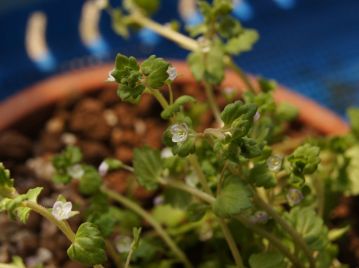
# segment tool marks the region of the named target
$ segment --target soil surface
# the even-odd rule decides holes
[[[55,201],[59,193],[63,194],[67,199],[77,204],[80,209],[85,206],[87,201],[78,194],[76,185],[61,186],[55,185],[51,182],[52,171],[51,156],[59,152],[68,145],[75,145],[80,147],[83,153],[85,162],[98,166],[105,157],[115,157],[126,163],[131,164],[133,148],[146,144],[152,147],[161,147],[162,134],[167,124],[158,117],[161,108],[150,96],[143,96],[140,106],[121,103],[116,94],[116,90],[112,88],[105,88],[96,92],[82,96],[78,95],[72,96],[53,107],[45,108],[30,116],[12,129],[0,133],[0,159],[11,171],[17,188],[20,193],[26,192],[28,188],[39,186],[45,187],[38,201],[45,206],[51,207]],[[25,225],[8,220],[8,216],[0,213],[0,262],[10,262],[12,256],[18,255],[24,258],[27,267],[34,267],[39,263],[43,263],[45,267],[55,267],[74,268],[83,266],[69,260],[66,253],[69,243],[63,235],[48,221],[31,212],[29,222]],[[131,187],[137,197],[144,199],[149,198],[153,195],[142,188],[129,183],[129,174],[124,171],[118,171],[107,175],[105,179],[107,184],[117,191],[122,192]],[[177,85],[174,92],[191,95],[201,100],[205,99],[204,94],[197,86]],[[349,241],[350,247],[357,255],[341,253],[346,262],[356,263],[359,259],[359,236],[350,234],[355,238]],[[210,112],[205,110],[199,118],[201,129],[214,123]],[[313,132],[313,130],[305,128],[300,124],[296,123],[291,126],[293,134],[301,136]],[[352,204],[348,200],[342,204],[337,218],[349,215]],[[73,217],[70,222],[75,230],[81,221],[81,217]],[[222,107],[225,103],[225,98],[217,92],[217,98]]]

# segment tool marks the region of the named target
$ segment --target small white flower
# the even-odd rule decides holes
[[[164,197],[161,195],[159,195],[155,197],[153,201],[154,205],[156,206],[160,205],[164,203]]]
[[[111,82],[115,82],[116,81],[114,75],[113,77],[112,73],[114,70],[115,69],[112,70],[108,73],[108,77],[106,81]]]
[[[197,39],[197,40],[201,50],[202,50],[203,53],[208,53],[210,50],[210,41],[206,38],[202,36]]]
[[[84,174],[84,171],[81,165],[80,164],[76,164],[74,165],[73,165],[67,168],[67,172],[72,178],[77,179],[81,179]]]
[[[108,173],[109,169],[109,165],[108,165],[107,161],[102,161],[98,168],[98,170],[99,174],[103,177],[104,176]]]
[[[177,72],[175,67],[171,66],[169,66],[167,70],[167,74],[169,75],[168,79],[172,81],[176,79],[177,75]]]
[[[126,253],[130,251],[131,250],[132,238],[128,236],[118,236],[116,239],[115,245],[118,252],[121,253]]]
[[[195,187],[197,186],[198,182],[198,178],[195,173],[191,172],[193,173],[191,173],[186,176],[185,177],[185,182],[188,186]]]
[[[165,159],[168,158],[173,157],[173,153],[171,148],[167,147],[166,146],[163,150],[162,148],[161,154],[161,158]]]
[[[254,215],[250,216],[249,220],[250,220],[251,223],[255,224],[259,223],[260,224],[266,223],[267,222],[269,218],[267,213],[264,211],[256,211]]]
[[[282,165],[283,157],[280,155],[271,155],[267,160],[267,165],[269,170],[273,172],[277,172],[281,169]]]
[[[201,225],[199,232],[199,240],[202,241],[206,241],[210,240],[213,236],[213,229],[211,225],[209,223],[205,222]]]
[[[303,195],[301,191],[297,189],[293,188],[289,189],[287,194],[286,197],[290,206],[294,206],[300,203],[303,199]]]
[[[255,114],[253,119],[255,122],[259,120],[260,119],[260,115],[261,116],[259,111],[258,110]]]
[[[170,127],[170,132],[172,136],[172,142],[177,143],[181,143],[187,140],[189,132],[189,131],[188,127],[186,123],[178,123],[180,124],[175,124]]]
[[[72,213],[72,203],[70,202],[56,201],[53,206],[51,214],[58,220],[61,221],[61,220],[65,220],[70,218]]]

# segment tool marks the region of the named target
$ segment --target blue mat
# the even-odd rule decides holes
[[[239,57],[237,61],[247,71],[276,79],[281,83],[319,102],[343,116],[347,106],[359,105],[359,0],[235,0],[236,6],[234,14],[247,26],[257,28],[261,35],[261,39],[255,47],[254,51]],[[55,74],[89,65],[112,62],[117,52],[143,57],[154,53],[163,57],[183,59],[188,53],[146,29],[127,40],[118,37],[110,28],[110,18],[105,14],[101,15],[100,26],[101,38],[87,47],[81,40],[78,29],[84,0],[0,0],[0,100],[12,95],[24,87]],[[25,50],[25,36],[27,23],[31,15],[36,11],[40,11],[47,16],[46,39],[49,50],[41,61],[32,61]],[[178,1],[163,0],[160,12],[154,17],[161,22],[167,22],[175,18],[189,24],[198,22],[201,18],[196,12],[183,18],[177,13]]]

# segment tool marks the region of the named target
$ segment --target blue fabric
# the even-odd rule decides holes
[[[236,60],[247,71],[276,79],[281,83],[317,101],[344,116],[346,107],[359,104],[359,0],[233,0],[236,4],[234,13],[246,26],[256,28],[261,33],[261,38],[254,51],[241,56]],[[1,0],[0,5],[0,100],[14,94],[22,88],[55,74],[89,65],[113,61],[115,53],[119,52],[140,57],[144,57],[154,53],[163,57],[182,59],[186,58],[187,52],[181,49],[147,29],[142,30],[128,40],[122,39],[112,31],[109,17],[105,13],[101,18],[100,24],[101,38],[88,45],[82,44],[78,31],[83,0]],[[30,60],[25,50],[25,31],[28,18],[35,11],[42,11],[48,16],[46,36],[49,52],[36,62]],[[195,24],[202,19],[199,13],[187,14],[186,18],[181,18],[177,11],[178,1],[163,0],[160,12],[154,18],[162,23],[177,18],[187,24]]]

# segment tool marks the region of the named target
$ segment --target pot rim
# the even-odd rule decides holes
[[[51,77],[26,88],[5,100],[0,103],[0,113],[1,117],[0,124],[0,132],[12,126],[27,115],[33,112],[56,102],[76,92],[89,92],[100,88],[109,87],[110,83],[104,81],[108,76],[109,71],[113,69],[113,64],[105,64],[97,66],[84,68],[68,72]],[[273,96],[277,102],[288,102],[299,108],[299,120],[309,126],[326,135],[343,135],[349,131],[349,127],[338,115],[326,108],[321,106],[308,98],[293,92],[283,86],[279,85]],[[182,83],[196,83],[189,68],[184,61],[174,60],[169,60],[177,70],[178,76],[175,82]],[[236,88],[241,92],[245,92],[245,86],[242,80],[232,71],[228,71],[225,79],[222,83],[223,87],[232,87]],[[256,83],[255,76],[250,76],[251,81]]]

